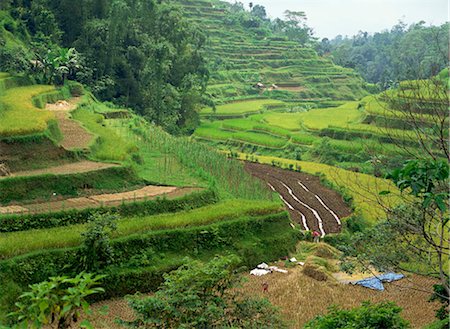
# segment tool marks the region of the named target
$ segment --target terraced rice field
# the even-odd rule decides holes
[[[381,219],[385,218],[385,207],[391,208],[398,203],[399,199],[396,188],[392,182],[388,180],[360,173],[353,172],[324,164],[302,161],[298,161],[268,156],[255,156],[259,163],[271,165],[274,161],[285,168],[291,165],[295,168],[296,166],[300,167],[302,172],[314,175],[323,174],[326,179],[337,187],[342,189],[352,197],[356,213],[361,214],[364,218],[373,223]],[[380,195],[380,191],[391,191],[390,195]],[[241,160],[245,160],[245,154],[237,154]]]
[[[22,135],[45,132],[49,120],[54,119],[54,114],[48,111],[40,109],[33,105],[32,102],[33,97],[43,93],[51,92],[55,90],[54,86],[37,85],[32,86],[27,86],[8,89],[4,94],[0,96],[0,136],[7,136]]]
[[[284,37],[272,35],[261,38],[237,23],[230,23],[228,19],[229,3],[218,1],[184,0],[178,2],[184,7],[185,16],[194,23],[198,23],[209,36],[209,40],[205,54],[211,63],[216,63],[211,75],[208,90],[214,100],[220,102],[247,99],[261,93],[265,96],[271,98],[275,94],[277,99],[310,99],[327,100],[331,99],[348,100],[354,100],[366,95],[361,78],[351,70],[336,66],[328,59],[319,57],[313,49],[301,46],[297,43]],[[252,87],[260,81],[267,87],[259,90]],[[278,89],[271,90],[271,84],[279,85]]]
[[[79,210],[104,207],[118,206],[122,204],[131,203],[139,201],[150,200],[160,197],[164,197],[170,199],[180,197],[201,190],[200,188],[196,188],[186,187],[184,188],[156,186],[146,186],[136,190],[117,193],[101,194],[83,197],[72,198],[61,200],[46,202],[0,207],[0,214],[30,214],[47,213],[71,210]]]
[[[214,112],[213,108],[206,108],[201,111],[201,115],[213,115],[222,116],[243,115],[260,112],[267,106],[278,106],[282,107],[285,103],[281,101],[268,99],[260,99],[256,100],[251,100],[228,103],[223,105],[218,105]]]

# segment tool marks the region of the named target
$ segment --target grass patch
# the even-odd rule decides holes
[[[239,141],[251,143],[272,148],[281,148],[285,146],[288,140],[282,138],[273,136],[268,134],[255,132],[238,132],[233,134],[232,138]]]
[[[154,216],[134,217],[122,219],[118,221],[118,227],[117,231],[113,233],[113,238],[123,237],[132,234],[146,233],[150,231],[204,225],[214,222],[239,218],[244,216],[263,215],[281,211],[279,202],[254,201],[244,200],[228,200],[217,204],[193,210],[173,214],[166,214]],[[68,227],[62,227],[0,234],[0,257],[7,258],[38,250],[69,247],[78,245],[81,241],[80,234],[86,230],[86,224],[81,224]]]
[[[318,130],[326,128],[331,124],[339,126],[347,126],[352,123],[357,122],[362,119],[362,113],[358,109],[358,102],[349,102],[342,105],[334,108],[318,109],[314,109],[302,114],[301,119],[304,126],[308,129],[314,130]]]
[[[205,114],[228,115],[245,114],[257,112],[262,111],[265,107],[270,106],[282,106],[285,104],[283,101],[268,99],[261,99],[257,100],[252,100],[236,102],[226,104],[217,106],[215,113],[212,108],[208,108],[202,109],[201,114]]]
[[[56,90],[53,86],[39,85],[35,85],[31,86],[27,86],[14,88],[6,90],[4,94],[0,98],[0,136],[6,137],[10,136],[31,134],[43,132],[47,129],[47,125],[50,120],[54,119],[54,115],[49,111],[39,109],[33,105],[33,97],[37,96],[40,94],[51,92]]]
[[[225,141],[233,137],[233,133],[232,131],[222,130],[222,122],[220,121],[216,121],[214,122],[202,123],[202,125],[198,128],[197,128],[195,132],[195,136],[204,138],[209,139]]]
[[[297,131],[302,129],[301,124],[301,120],[303,113],[282,113],[272,112],[263,115],[263,119],[267,124],[285,129],[291,131]]]
[[[118,135],[113,129],[106,127],[103,115],[94,112],[97,104],[84,104],[74,111],[72,113],[72,118],[82,123],[85,128],[97,136],[94,143],[90,147],[92,155],[95,159],[102,160],[125,161],[129,155],[137,150],[137,146]]]
[[[271,125],[283,128],[292,131],[301,130],[303,125],[306,129],[317,130],[326,128],[332,124],[338,126],[347,126],[351,123],[357,122],[362,118],[362,114],[358,109],[358,102],[348,102],[338,107],[319,109],[313,109],[307,112],[289,113],[278,113],[274,112],[265,114],[263,116],[264,121]]]

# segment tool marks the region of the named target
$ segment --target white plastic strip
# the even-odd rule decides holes
[[[306,231],[309,231],[310,230],[307,224],[306,218],[304,214],[299,211],[298,212],[300,215],[301,216],[303,225]]]
[[[341,221],[337,215],[327,206],[319,196],[315,195],[316,199],[321,203],[324,208],[328,210],[333,217],[334,217],[338,224],[339,225],[341,225]]]
[[[305,191],[310,192],[308,188],[303,184],[299,181],[298,182],[298,183]]]
[[[311,211],[318,221],[319,229],[321,233],[321,234],[322,239],[325,235],[325,232],[323,228],[323,222],[320,216],[316,210],[312,208],[308,205],[303,202],[296,197],[291,188],[290,189],[287,185],[280,181],[281,184],[287,189],[289,194],[293,197],[295,201],[302,205]]]

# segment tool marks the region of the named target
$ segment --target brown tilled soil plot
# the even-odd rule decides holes
[[[0,177],[1,178],[25,176],[33,176],[47,174],[52,174],[59,175],[64,174],[83,173],[118,166],[117,164],[108,163],[104,163],[89,161],[81,161],[42,169],[13,172],[10,176]]]
[[[385,285],[385,291],[381,292],[357,286],[342,284],[333,281],[321,282],[315,280],[302,274],[301,267],[290,269],[288,274],[275,273],[261,277],[245,275],[248,280],[240,290],[247,296],[252,297],[258,296],[268,298],[274,305],[279,307],[292,328],[302,328],[306,322],[321,314],[326,313],[329,306],[338,305],[347,308],[359,307],[363,301],[377,302],[388,301],[393,301],[403,309],[401,315],[412,324],[412,328],[417,329],[434,321],[434,312],[440,305],[436,302],[432,303],[428,302],[435,281],[428,278],[414,275],[396,282]],[[115,319],[133,320],[133,312],[128,306],[125,299],[121,298],[93,304],[94,314],[91,318],[95,329],[122,328],[115,323]],[[108,315],[104,316],[97,313],[106,305],[109,310]],[[269,283],[269,293],[262,293],[262,286],[263,282]],[[420,292],[417,288],[425,290]]]
[[[339,220],[350,215],[351,211],[337,192],[323,186],[318,177],[302,173],[285,170],[270,166],[256,163],[251,163],[247,162],[245,165],[246,170],[253,175],[268,183],[268,188],[273,187],[283,198],[292,219],[304,226],[302,215],[306,218],[306,228],[320,232],[331,233],[335,233],[339,232],[341,228],[335,216],[337,216]],[[320,227],[318,216],[322,222],[322,231]],[[322,200],[323,204],[318,200]],[[316,216],[313,212],[316,211]]]
[[[63,135],[63,139],[60,143],[62,147],[68,150],[73,149],[87,149],[92,140],[93,136],[91,133],[87,132],[83,126],[77,121],[71,119],[69,112],[75,109],[81,98],[73,98],[68,101],[60,101],[54,104],[47,104],[46,109],[54,112],[60,129]]]
[[[109,207],[118,206],[124,203],[130,203],[138,201],[151,200],[163,196],[169,199],[177,198],[203,189],[199,188],[187,187],[183,188],[159,186],[147,186],[140,189],[125,192],[106,194],[87,196],[85,197],[71,198],[63,200],[57,200],[49,202],[35,203],[17,206],[0,207],[0,214],[12,214],[35,213],[44,213],[69,210],[74,209],[80,210],[90,208]]]

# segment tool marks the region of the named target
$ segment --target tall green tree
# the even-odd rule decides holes
[[[420,22],[407,26],[404,22],[400,22],[390,29],[373,34],[361,31],[356,35],[350,38],[343,38],[339,36],[330,41],[331,49],[331,54],[336,64],[356,69],[368,82],[377,83],[384,88],[388,88],[395,82],[406,80],[430,78],[448,65],[448,35],[449,23],[438,26],[425,26],[425,22]],[[316,49],[320,51],[324,44],[317,44]]]

